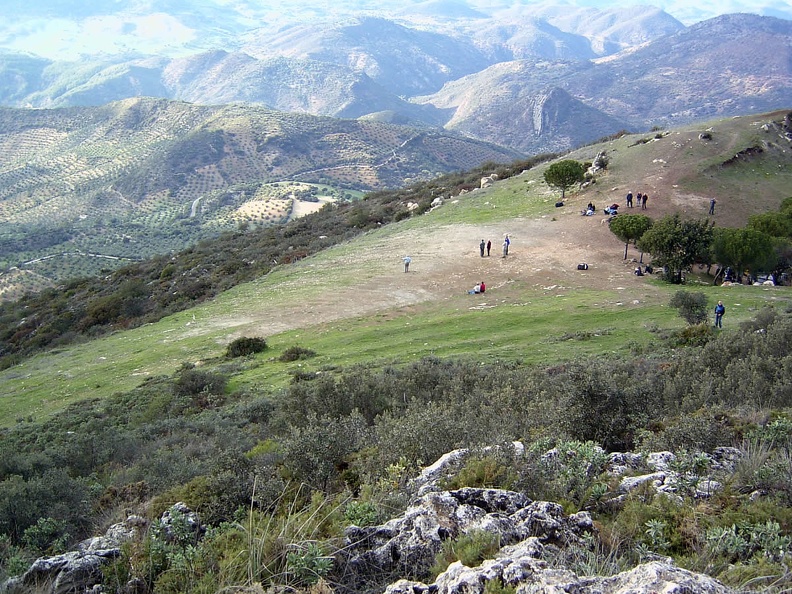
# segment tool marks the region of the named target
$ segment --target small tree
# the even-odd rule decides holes
[[[626,214],[615,217],[610,223],[610,230],[621,240],[625,242],[624,260],[627,256],[629,243],[632,241],[636,243],[651,227],[653,223],[651,218],[645,215],[633,214]]]
[[[679,310],[679,315],[690,325],[700,324],[706,322],[708,317],[707,304],[707,296],[703,293],[693,293],[682,290],[676,292],[669,302],[669,305]]]
[[[564,199],[566,190],[576,184],[582,183],[585,178],[585,169],[584,165],[574,160],[563,160],[552,164],[544,171],[544,181],[551,187],[560,189],[562,193],[562,200]]]
[[[655,222],[643,235],[638,241],[638,246],[641,250],[652,254],[654,264],[664,267],[664,277],[667,281],[678,284],[682,283],[682,273],[690,269],[695,261],[703,262],[709,259],[712,237],[712,227],[706,219],[700,220],[682,220],[679,215],[672,215]]]

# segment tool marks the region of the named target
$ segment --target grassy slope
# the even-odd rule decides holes
[[[39,418],[81,399],[104,396],[136,386],[148,376],[173,373],[183,362],[198,362],[210,368],[221,363],[225,344],[237,336],[266,336],[271,349],[257,357],[234,365],[231,387],[254,389],[284,386],[293,370],[318,371],[354,364],[381,365],[405,363],[428,355],[522,360],[547,364],[585,354],[611,354],[628,357],[650,350],[658,328],[680,327],[684,323],[665,304],[677,289],[650,278],[626,287],[611,283],[574,284],[546,269],[541,275],[501,273],[498,290],[474,302],[450,278],[467,265],[463,257],[449,256],[450,268],[438,268],[435,274],[409,278],[418,285],[393,290],[405,277],[397,275],[400,255],[412,248],[425,260],[454,249],[451,238],[531,223],[552,233],[579,223],[578,209],[590,200],[602,205],[624,195],[627,188],[649,192],[652,217],[679,210],[691,216],[705,215],[710,195],[719,198],[719,224],[743,225],[749,214],[775,209],[792,187],[792,169],[788,155],[768,149],[762,161],[740,163],[725,170],[718,165],[738,151],[768,139],[755,123],[762,117],[714,123],[714,141],[705,144],[697,139],[698,128],[682,129],[654,142],[635,144],[640,137],[630,137],[572,153],[572,159],[589,160],[602,147],[612,157],[608,172],[592,188],[569,196],[565,209],[553,209],[554,196],[541,181],[542,167],[498,184],[491,190],[466,196],[424,216],[395,224],[226,292],[212,302],[145,327],[28,360],[0,374],[0,422],[7,426],[22,416]],[[791,304],[789,288],[731,287],[726,332],[738,331],[736,325],[766,303]],[[577,241],[605,246],[607,266],[621,265],[622,245],[595,221]],[[274,359],[293,344],[317,351],[317,358],[286,364]],[[713,302],[723,294],[723,288],[699,285]],[[746,188],[757,188],[750,200],[745,197]],[[457,283],[467,287],[467,276]]]

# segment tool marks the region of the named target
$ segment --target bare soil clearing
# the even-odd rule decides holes
[[[519,218],[497,226],[452,225],[432,228],[431,232],[407,231],[394,235],[380,245],[329,261],[323,260],[321,266],[345,267],[356,277],[355,271],[360,270],[360,280],[343,286],[330,287],[321,294],[290,303],[279,302],[275,310],[262,303],[261,309],[213,321],[212,326],[234,328],[234,338],[243,335],[264,335],[361,316],[432,302],[457,298],[470,299],[470,307],[520,298],[516,291],[563,292],[577,289],[612,290],[618,288],[647,288],[646,279],[633,275],[635,264],[630,260],[641,255],[631,246],[627,262],[622,259],[624,246],[613,235],[601,215],[585,217],[573,211],[573,207],[563,207],[557,217]],[[480,281],[487,283],[487,293],[470,297],[466,292]],[[490,256],[480,257],[479,244],[482,238],[493,242]],[[512,240],[508,256],[502,257],[502,243],[507,232]],[[406,254],[412,258],[409,273],[404,273],[402,259]],[[577,269],[578,263],[587,263],[590,269],[582,271]],[[312,282],[310,275],[303,275],[304,283]],[[297,265],[311,266],[309,258]]]

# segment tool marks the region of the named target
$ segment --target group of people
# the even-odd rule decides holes
[[[492,244],[491,240],[486,241],[482,238],[479,245],[480,251],[480,257],[485,257],[485,251],[488,258],[490,255]],[[506,234],[502,246],[502,254],[504,258],[508,255],[509,247],[511,242],[508,234]]]
[[[480,255],[481,257],[490,256],[492,245],[491,239],[486,241],[482,238],[479,245]],[[502,257],[506,258],[509,252],[511,240],[508,234],[505,234],[502,246]],[[468,291],[468,294],[477,294],[484,293],[486,289],[486,284],[482,281],[475,285],[472,289]]]
[[[725,307],[720,300],[714,309],[715,317],[715,328],[722,328],[722,319],[725,312]],[[479,245],[481,258],[485,255],[490,256],[491,247],[492,245],[491,241],[485,241],[483,237]],[[480,294],[486,291],[485,281],[481,281],[468,291],[468,294]],[[508,250],[511,242],[508,234],[506,234],[504,240],[502,249],[504,259],[508,254]],[[638,276],[644,276],[645,273],[650,274],[654,271],[651,266],[646,266],[644,273],[639,265],[633,273]],[[411,256],[404,256],[402,259],[404,263],[404,273],[409,272],[409,267],[411,260]],[[632,196],[630,192],[628,195],[628,206],[632,206]],[[590,202],[587,207],[587,210],[595,211],[594,205]],[[640,203],[645,204],[645,195],[638,194],[643,202]]]
[[[482,281],[478,283],[472,289],[468,291],[468,294],[477,294],[484,293],[486,289],[486,284]]]
[[[491,240],[486,241],[482,238],[479,246],[481,258],[485,256],[489,257],[491,252],[492,244]],[[467,292],[470,294],[477,294],[484,293],[486,289],[486,284],[482,281],[475,285],[472,289]],[[502,245],[502,257],[505,258],[508,254],[511,240],[508,234],[506,234]],[[404,266],[404,272],[408,274],[411,261],[411,257],[407,255],[402,258]]]
[[[633,208],[635,202],[637,207],[639,207],[642,209],[647,209],[647,205],[648,195],[645,193],[638,192],[634,197],[632,191],[629,191],[626,196],[626,203],[628,208]]]

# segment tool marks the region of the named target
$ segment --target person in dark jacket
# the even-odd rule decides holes
[[[719,301],[714,310],[715,316],[715,327],[722,328],[722,318],[725,313],[725,307],[721,301]]]

